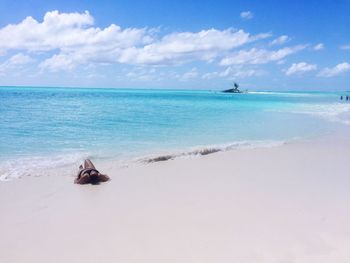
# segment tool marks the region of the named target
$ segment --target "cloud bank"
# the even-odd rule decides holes
[[[287,47],[277,50],[271,50],[252,48],[248,50],[241,50],[233,54],[226,57],[221,60],[220,65],[227,66],[227,65],[250,64],[264,64],[275,61],[279,61],[283,59],[287,56],[295,53],[302,50],[307,46],[303,45],[295,45],[297,46]]]
[[[0,73],[1,73],[9,69],[14,69],[23,67],[23,66],[31,63],[35,60],[30,57],[30,56],[20,53],[19,53],[12,56],[7,60],[4,62],[0,64]]]
[[[288,76],[296,74],[302,74],[306,72],[313,71],[317,69],[317,65],[313,64],[309,64],[305,62],[302,62],[298,63],[294,63],[286,70],[285,74]]]
[[[318,75],[318,76],[323,77],[333,77],[344,73],[350,71],[350,64],[346,62],[345,62],[338,64],[334,67],[330,68],[327,67],[320,71]]]
[[[311,46],[307,44],[297,44],[286,46],[281,46],[293,41],[288,35],[281,35],[271,41],[272,33],[260,33],[252,34],[241,29],[229,28],[219,29],[213,28],[205,29],[195,32],[186,31],[163,33],[159,29],[149,28],[123,28],[115,24],[100,28],[95,25],[94,17],[87,11],[80,13],[61,13],[57,10],[48,12],[44,15],[41,21],[29,16],[16,24],[9,24],[0,29],[0,57],[7,56],[0,64],[0,74],[15,69],[19,70],[31,67],[42,72],[55,72],[59,71],[72,72],[78,67],[87,68],[95,68],[101,65],[123,65],[132,67],[141,68],[141,70],[130,70],[125,76],[141,80],[155,80],[161,72],[155,72],[154,68],[159,68],[193,63],[188,71],[181,73],[174,71],[168,71],[172,78],[177,78],[183,81],[194,79],[233,78],[245,78],[259,76],[266,74],[265,70],[260,67],[266,64],[273,63],[278,66],[286,62],[287,57],[305,50],[323,50],[325,46],[321,43]],[[317,70],[317,65],[301,62],[293,64],[283,72],[288,76]],[[317,76],[330,77],[339,75],[349,70],[350,65],[346,62],[337,65],[333,68],[329,67],[322,69]],[[242,19],[251,19],[255,16],[250,10],[240,13]],[[199,69],[199,65],[210,65],[211,70],[203,72]],[[97,72],[94,76],[101,76],[101,72]],[[147,66],[151,66],[149,70],[144,70]],[[342,49],[348,49],[346,44]],[[162,75],[163,80],[168,78]]]
[[[0,29],[0,49],[4,52],[11,50],[31,52],[55,52],[38,66],[42,69],[47,69],[52,71],[72,69],[81,64],[96,63],[117,63],[139,65],[158,65],[179,64],[195,60],[210,61],[235,48],[271,36],[267,34],[252,35],[244,31],[231,28],[222,30],[214,29],[203,30],[198,32],[176,32],[161,36],[156,35],[154,29],[142,28],[129,28],[123,29],[119,26],[114,24],[102,29],[94,26],[94,19],[88,11],[81,13],[60,13],[56,11],[46,12],[41,23],[30,16],[19,23],[8,25]]]

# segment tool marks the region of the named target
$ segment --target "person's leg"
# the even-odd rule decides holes
[[[83,170],[83,166],[81,164],[79,167],[79,170],[77,174],[77,179],[79,179],[81,175],[81,171]]]
[[[88,159],[87,158],[84,162],[85,169],[89,168],[92,169],[96,169],[92,162]]]

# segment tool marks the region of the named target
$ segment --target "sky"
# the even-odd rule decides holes
[[[139,0],[117,1],[62,0],[58,1],[25,0],[0,0],[0,86],[104,87],[127,88],[200,89],[213,90],[231,88],[233,80],[238,82],[242,89],[257,90],[306,90],[315,91],[350,90],[350,0],[345,0],[245,1],[194,0],[184,1]]]

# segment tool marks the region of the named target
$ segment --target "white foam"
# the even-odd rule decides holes
[[[66,154],[55,155],[47,156],[42,156],[24,157],[2,161],[0,163],[0,181],[8,181],[12,179],[19,178],[26,176],[34,176],[53,175],[58,173],[58,170],[63,170],[63,168],[67,168],[67,174],[72,174],[74,168],[78,167],[82,160],[89,157],[89,154],[79,153],[68,153]]]
[[[291,97],[313,97],[318,95],[318,94],[311,93],[307,93],[289,92],[279,92],[261,91],[248,91],[248,94],[253,94],[270,95],[286,96]],[[322,94],[321,94],[318,96],[322,96]]]
[[[319,117],[329,121],[341,123],[346,125],[350,125],[350,104],[342,103],[328,103],[326,104],[303,104],[298,107],[291,110],[286,110],[289,112],[294,113],[311,115]]]
[[[47,156],[25,157],[16,159],[8,160],[0,162],[0,181],[7,181],[20,178],[26,176],[36,176],[54,175],[60,176],[65,175],[70,176],[74,176],[78,167],[84,159],[92,157],[87,153],[66,153],[68,154],[63,154]],[[113,162],[113,164],[119,163],[119,167],[127,167],[130,163],[139,162],[146,162],[146,163],[179,158],[191,158],[218,152],[231,151],[229,150],[273,147],[279,146],[285,144],[285,141],[260,140],[240,141],[224,144],[198,146],[190,148],[184,151],[170,151],[167,153],[152,154],[131,160],[117,160],[108,158],[108,163]]]
[[[279,95],[284,93],[276,92],[260,91],[249,91],[246,93],[251,94],[258,94],[273,95]]]

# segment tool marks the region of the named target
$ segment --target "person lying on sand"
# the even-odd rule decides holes
[[[80,164],[78,175],[77,173],[77,177],[74,182],[74,183],[79,184],[89,184],[89,183],[93,184],[97,184],[101,182],[105,182],[109,180],[110,178],[106,175],[102,174],[97,170],[96,169],[92,162],[88,159],[87,158],[84,162],[84,167]]]

